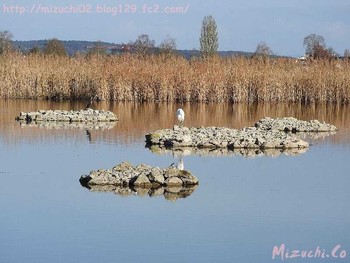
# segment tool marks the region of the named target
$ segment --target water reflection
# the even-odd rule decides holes
[[[179,199],[189,197],[196,189],[198,185],[194,185],[189,187],[162,187],[156,188],[134,187],[128,187],[109,185],[87,185],[81,182],[82,186],[88,189],[92,192],[110,192],[115,194],[119,196],[126,197],[132,196],[147,197],[145,196],[151,197],[164,196],[165,199],[171,201],[176,201]]]
[[[240,128],[250,126],[263,117],[269,116],[274,118],[279,117],[294,117],[298,119],[305,120],[317,119],[334,125],[340,130],[333,136],[326,138],[330,143],[335,144],[350,145],[350,138],[349,134],[350,124],[350,105],[320,105],[280,104],[233,104],[221,103],[219,104],[185,104],[181,106],[186,113],[186,126],[190,127],[211,126],[224,126],[230,128]],[[155,104],[95,102],[95,109],[113,111],[119,118],[118,124],[105,130],[91,134],[91,141],[103,140],[112,143],[123,144],[127,145],[144,139],[145,134],[158,129],[170,128],[177,123],[175,112],[180,105],[163,103]],[[24,139],[37,140],[41,140],[44,136],[47,141],[49,136],[53,136],[59,132],[60,138],[72,138],[72,133],[67,129],[59,129],[52,128],[49,134],[42,129],[20,129],[28,126],[20,126],[16,125],[15,118],[21,111],[54,110],[58,109],[63,110],[78,110],[86,107],[85,102],[65,102],[14,100],[0,100],[0,136],[6,141],[10,143],[16,143]]]
[[[297,136],[302,139],[321,140],[325,139],[329,136],[332,136],[337,134],[336,130],[331,132],[299,132],[298,131]]]
[[[184,164],[183,157],[184,155],[188,155],[189,154],[185,154],[184,151],[174,151],[172,152],[173,156],[173,157],[175,160],[176,161],[169,166],[173,166],[180,170],[184,170]],[[146,148],[148,147],[147,145]]]
[[[198,104],[184,105],[186,113],[186,126],[223,126],[237,128],[251,125],[264,116],[278,117],[291,116],[306,120],[317,119],[336,125],[339,129],[338,134],[314,140],[321,140],[322,146],[311,147],[307,153],[297,158],[259,158],[252,160],[244,158],[195,158],[187,156],[195,149],[183,149],[176,151],[165,149],[154,150],[160,154],[172,154],[161,158],[144,147],[144,134],[157,129],[171,128],[176,121],[175,112],[179,105],[167,104],[97,104],[95,108],[111,110],[121,119],[113,128],[104,130],[68,129],[41,129],[37,127],[22,127],[14,120],[19,111],[34,111],[38,109],[78,109],[85,107],[85,103],[25,101],[0,101],[0,152],[1,164],[0,177],[2,181],[0,209],[3,213],[0,218],[1,232],[1,262],[110,262],[145,261],[145,255],[149,256],[146,261],[158,262],[160,258],[173,262],[178,261],[178,251],[182,251],[186,262],[271,262],[271,249],[282,242],[293,248],[323,247],[330,248],[336,243],[349,248],[350,213],[348,208],[350,181],[348,176],[350,147],[350,107],[281,105],[260,105]],[[165,166],[174,161],[176,165],[181,163],[199,176],[200,188],[184,189],[180,188],[136,189],[116,187],[94,187],[88,190],[77,183],[77,176],[96,167],[107,167],[125,159],[134,162]],[[197,154],[223,156],[236,153],[226,149],[217,149]],[[97,243],[101,253],[85,253],[96,250]],[[87,144],[88,137],[95,145]],[[178,202],[165,202],[164,198]]]
[[[28,123],[24,121],[18,121],[19,125],[23,128],[33,128],[54,129],[75,129],[90,130],[88,131],[95,130],[101,130],[112,129],[116,124],[116,122],[58,122],[60,121],[54,122],[32,122]]]
[[[113,129],[116,124],[116,122],[63,122],[59,121],[45,122],[34,122],[18,121],[19,124],[21,128],[35,128],[51,130],[61,130],[74,129],[85,130],[86,137],[89,143],[93,143],[94,142],[93,138],[92,131],[102,131],[106,130]]]
[[[309,148],[297,149],[299,148],[287,149],[239,149],[217,148],[200,148],[192,147],[170,148],[162,147],[155,145],[151,146],[146,146],[151,152],[160,155],[172,155],[179,160],[176,165],[180,165],[184,166],[183,160],[183,156],[193,155],[204,156],[218,157],[223,156],[240,156],[247,157],[251,158],[264,156],[271,157],[276,157],[284,155],[287,156],[296,156],[305,153]]]

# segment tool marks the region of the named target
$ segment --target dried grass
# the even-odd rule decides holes
[[[0,57],[0,98],[37,99],[68,100],[88,99],[95,96],[102,100],[146,102],[287,102],[314,103],[322,102],[337,103],[350,103],[350,63],[343,61],[313,61],[305,65],[298,63],[293,59],[273,59],[265,61],[257,59],[235,58],[219,58],[187,60],[176,56],[171,57],[153,56],[142,58],[128,54],[117,56],[73,57],[75,58],[34,55],[23,56],[14,54]]]

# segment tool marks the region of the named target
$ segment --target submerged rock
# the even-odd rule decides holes
[[[190,195],[198,184],[199,180],[188,171],[179,169],[171,166],[167,168],[163,169],[142,164],[137,166],[134,166],[127,162],[123,162],[108,170],[103,170],[91,171],[89,175],[84,175],[80,177],[80,182],[83,186],[88,188],[92,191],[112,191],[119,194],[119,192],[124,193],[153,196],[157,195],[172,196],[171,193],[179,193],[177,197],[184,197]],[[179,191],[175,191],[173,187],[180,189]]]
[[[334,132],[338,129],[333,125],[329,124],[315,120],[305,121],[297,119],[292,117],[276,118],[266,117],[255,123],[255,127],[262,130],[276,130],[288,132]]]
[[[70,110],[71,111],[61,110],[41,110],[34,112],[20,112],[20,115],[15,118],[19,121],[24,121],[28,123],[34,122],[38,123],[39,122],[114,122],[118,120],[117,116],[113,112],[101,110],[86,109],[84,110],[80,110],[76,111]]]

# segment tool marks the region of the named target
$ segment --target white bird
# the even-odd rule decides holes
[[[183,123],[185,118],[185,114],[183,110],[181,108],[176,111],[176,116],[181,126]]]

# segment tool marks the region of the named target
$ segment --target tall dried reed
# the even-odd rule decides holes
[[[73,57],[75,58],[34,55],[22,56],[13,54],[0,57],[0,98],[47,99],[63,100],[68,99],[87,99],[94,97],[103,100],[149,102],[183,102],[298,102],[305,103],[312,102],[350,103],[350,63],[345,61],[314,61],[303,64],[297,62],[293,59],[276,59],[266,60],[239,58],[223,58],[197,59],[187,60],[181,57],[151,56],[142,58],[129,54],[113,56]]]

